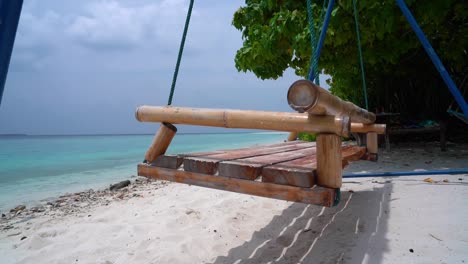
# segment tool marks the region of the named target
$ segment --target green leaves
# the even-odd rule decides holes
[[[433,114],[451,104],[451,97],[409,25],[393,1],[358,0],[357,4],[364,61],[368,86],[369,101],[371,108],[384,107],[386,111],[405,112],[413,112],[417,108],[425,108],[428,115]],[[307,21],[306,1],[284,0],[280,1],[268,0],[248,0],[245,5],[237,10],[233,18],[232,25],[243,33],[244,43],[235,56],[236,68],[240,71],[250,71],[262,79],[277,79],[288,68],[294,69],[296,74],[302,77],[306,77],[312,52]],[[468,57],[466,49],[468,45],[468,29],[467,25],[468,9],[455,0],[438,0],[426,1],[406,0],[407,4],[457,83],[461,85],[464,76],[468,75]],[[359,62],[352,1],[338,0],[333,11],[319,64],[319,66],[332,76],[331,91],[344,99],[363,105],[362,81],[360,75]],[[324,5],[323,1],[314,1],[313,9],[317,32],[322,21],[318,21],[321,16]],[[427,96],[435,100],[414,100],[419,95]],[[436,92],[436,96],[427,93],[427,91]],[[468,88],[466,84],[462,89],[462,93]]]
[[[308,133],[299,133],[298,135],[298,139],[301,140],[305,141],[314,142],[316,141],[316,134]]]

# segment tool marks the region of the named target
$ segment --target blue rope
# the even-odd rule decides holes
[[[181,42],[180,45],[178,56],[174,73],[170,92],[168,100],[168,105],[171,105],[175,89],[177,79],[181,60],[184,48],[186,37],[188,30],[190,20],[194,2],[194,0],[191,0],[190,3],[186,18],[184,29]]]
[[[358,19],[356,3],[356,0],[353,0],[354,14],[355,23],[356,29],[357,43],[359,52],[359,56],[361,71],[361,75],[363,86],[365,105],[366,110],[369,110],[368,103],[367,91],[365,75],[364,65],[362,52],[360,36],[359,24]]]
[[[334,4],[334,0],[329,0],[328,5],[322,27],[317,45],[314,51],[313,59],[309,70],[308,79],[312,81],[314,78],[319,86],[319,78],[318,63],[320,56],[321,50],[323,46],[328,26],[330,18]],[[309,25],[309,30],[315,30],[312,23],[311,25],[310,21],[312,21],[312,6],[308,5]],[[308,3],[311,2],[308,0]]]
[[[316,85],[320,85],[320,84],[318,76],[318,59],[316,55],[317,55],[315,51],[316,43],[316,34],[313,17],[312,2],[311,0],[307,0],[307,7],[308,21],[310,36],[310,40],[312,49],[314,49],[313,54],[311,55],[309,72],[308,75],[308,79],[313,82],[315,80]]]
[[[340,188],[337,188],[336,190],[336,194],[334,198],[333,205],[331,206],[336,206],[340,203],[341,199],[341,192]]]
[[[316,54],[317,60],[319,60],[322,48],[325,40],[326,34],[328,27],[332,11],[334,4],[334,0],[330,0],[328,3],[328,5],[325,16],[324,20],[320,34],[319,39],[316,50]]]

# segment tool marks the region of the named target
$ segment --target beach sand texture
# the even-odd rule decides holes
[[[337,207],[328,208],[251,196],[179,184],[162,184],[158,182],[151,182],[137,188],[130,188],[123,199],[116,198],[119,194],[109,194],[106,205],[101,203],[64,215],[49,211],[30,219],[24,218],[20,221],[12,222],[14,227],[0,232],[0,263],[250,263],[468,263],[468,175],[441,175],[430,177],[436,182],[430,183],[423,181],[426,177],[374,178],[344,179],[341,202]],[[389,152],[381,151],[379,163],[364,161],[352,163],[345,172],[373,172],[468,168],[468,145],[449,146],[449,152],[441,152],[435,144],[399,146]]]

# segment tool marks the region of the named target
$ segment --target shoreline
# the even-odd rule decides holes
[[[136,164],[142,161],[144,154],[154,135],[144,135],[142,136],[132,136],[128,139],[123,136],[100,136],[103,138],[79,137],[71,141],[65,137],[41,137],[45,141],[27,137],[18,141],[6,139],[0,143],[1,153],[7,158],[0,161],[0,214],[7,212],[12,208],[20,204],[24,204],[29,207],[39,206],[42,200],[49,201],[63,194],[78,192],[89,189],[103,189],[115,182],[128,179],[130,175],[136,175]],[[259,144],[274,144],[282,141],[286,136],[282,134],[265,135],[253,133],[237,134],[188,134],[175,138],[167,154],[178,153],[200,152],[223,149],[239,148]],[[23,145],[32,147],[17,148]]]
[[[96,176],[97,180],[88,182],[84,182],[83,177],[77,184],[76,179],[71,179],[69,184],[65,184],[63,180],[65,177],[61,175],[49,177],[49,180],[52,184],[44,191],[40,189],[35,190],[31,193],[26,193],[19,196],[19,200],[15,201],[4,196],[0,198],[4,198],[0,204],[0,216],[7,213],[16,206],[23,205],[29,208],[45,206],[49,202],[59,199],[59,197],[71,194],[84,192],[89,190],[98,191],[104,190],[109,188],[109,186],[120,181],[133,179],[136,177],[133,171],[134,163],[129,165],[133,168],[128,170],[126,165],[108,169],[96,170],[92,173],[85,172],[86,176],[91,175],[97,175],[109,178],[100,178]],[[30,186],[20,185],[28,190],[29,190]],[[115,174],[116,171],[124,171],[124,173]],[[9,186],[10,190],[15,187]],[[58,183],[54,184],[56,180]],[[7,194],[9,190],[6,190]]]
[[[165,181],[160,181],[133,175],[129,177],[130,184],[122,188],[115,190],[110,190],[110,187],[96,189],[98,190],[90,189],[71,193],[67,193],[54,198],[45,199],[35,202],[36,206],[29,207],[24,204],[20,204],[6,211],[0,211],[0,232],[18,228],[17,224],[32,220],[36,218],[49,216],[54,217],[60,217],[80,214],[93,209],[99,206],[107,206],[111,203],[117,200],[127,200],[134,197],[142,197],[142,193],[164,187],[172,183]]]

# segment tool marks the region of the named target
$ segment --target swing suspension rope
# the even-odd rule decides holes
[[[329,22],[334,4],[334,0],[328,0],[328,6],[329,7],[325,8],[326,1],[323,0],[322,4],[322,8],[320,14],[320,21],[322,21],[320,28],[318,41],[315,46],[316,39],[315,28],[313,17],[313,6],[311,0],[307,0],[307,10],[308,16],[309,28],[311,39],[311,45],[313,50],[313,54],[311,57],[310,67],[308,75],[308,79],[311,81],[315,80],[316,84],[320,85],[319,80],[319,72],[318,63],[320,56],[321,50],[323,46]]]
[[[361,72],[362,83],[366,110],[369,110],[368,103],[367,91],[364,66],[362,51],[360,37],[360,33],[359,26],[358,17],[357,13],[356,0],[353,0],[354,15],[356,30],[357,44],[359,53],[359,57]]]
[[[176,84],[182,56],[189,25],[193,7],[194,1],[195,0],[190,0],[190,3],[187,14],[183,33],[182,38],[180,45],[176,64],[173,76],[170,92],[167,105],[171,105],[172,103],[174,93]]]
[[[315,80],[316,85],[320,85],[320,82],[318,77],[319,73],[318,68],[318,59],[315,52],[316,42],[317,41],[313,17],[312,2],[311,0],[307,0],[307,5],[308,23],[310,35],[310,39],[311,45],[314,49],[314,51],[312,55],[311,55],[309,72],[308,74],[308,78],[311,82]]]
[[[334,0],[328,0],[328,6],[325,10],[325,5],[326,1],[323,0],[322,5],[320,16],[320,21],[322,21],[320,27],[323,28],[319,31],[320,37],[317,44],[317,34],[314,23],[313,14],[313,9],[312,0],[307,0],[307,5],[308,25],[310,33],[310,40],[313,51],[310,61],[310,66],[308,74],[308,79],[311,81],[315,81],[316,85],[320,85],[319,78],[319,72],[318,63],[320,56],[321,48],[322,48],[330,17],[331,12],[334,4]],[[364,97],[365,107],[368,111],[368,103],[367,90],[365,78],[365,74],[360,35],[358,17],[356,4],[356,0],[353,0],[354,16],[355,23],[356,29],[357,43],[359,54],[359,58]]]

